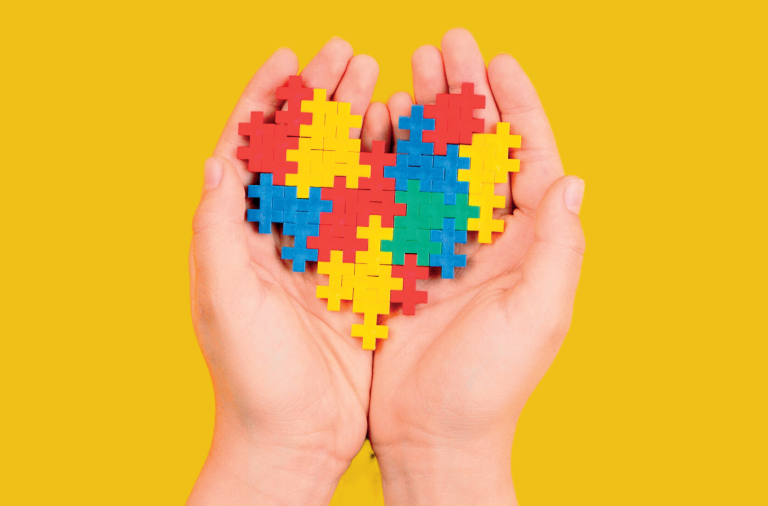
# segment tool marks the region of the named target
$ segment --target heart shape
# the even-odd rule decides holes
[[[287,102],[286,110],[276,112],[275,124],[265,124],[262,111],[251,112],[250,123],[239,123],[239,134],[249,138],[249,145],[237,148],[237,158],[246,161],[249,171],[260,173],[258,184],[248,185],[248,197],[257,199],[256,208],[247,210],[247,221],[259,223],[259,233],[271,233],[273,223],[283,224],[283,235],[294,236],[294,245],[281,248],[281,258],[291,260],[293,272],[305,272],[306,261],[318,262],[318,273],[329,275],[329,285],[317,287],[317,297],[327,299],[327,310],[340,311],[340,300],[352,300],[352,312],[363,313],[363,324],[352,324],[351,335],[362,338],[363,349],[375,349],[377,339],[388,338],[388,326],[378,324],[378,314],[389,314],[391,302],[402,303],[402,315],[414,315],[416,303],[427,303],[427,292],[416,290],[416,280],[429,278],[429,266],[441,268],[441,276],[452,280],[455,268],[466,267],[466,256],[455,254],[455,244],[467,242],[467,231],[477,231],[479,243],[492,243],[492,232],[504,232],[504,220],[493,219],[493,208],[505,208],[505,196],[495,194],[495,183],[508,183],[508,172],[519,172],[519,160],[509,158],[509,148],[520,148],[521,136],[511,135],[509,123],[496,123],[496,134],[484,134],[484,119],[474,118],[474,110],[485,108],[485,96],[475,95],[472,83],[464,83],[459,94],[437,94],[435,105],[412,105],[410,116],[400,116],[398,128],[410,131],[409,140],[397,142],[395,153],[385,153],[384,141],[374,141],[371,154],[360,152],[361,140],[349,138],[349,129],[362,127],[362,116],[351,114],[351,104],[326,101],[326,90],[303,87],[300,76],[290,76],[287,86],[277,88],[276,97]]]

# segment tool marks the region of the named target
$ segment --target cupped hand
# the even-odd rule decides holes
[[[195,330],[213,381],[216,405],[214,440],[208,457],[188,504],[260,504],[267,503],[316,504],[328,503],[339,478],[366,438],[372,363],[372,352],[361,349],[360,341],[348,336],[355,316],[348,312],[329,312],[314,293],[321,276],[309,270],[303,275],[292,272],[280,259],[279,249],[285,240],[276,234],[259,234],[253,224],[245,221],[246,187],[255,177],[236,156],[237,147],[248,142],[238,134],[238,123],[249,121],[251,111],[263,111],[267,121],[273,121],[276,109],[283,105],[276,98],[276,88],[285,85],[289,75],[298,73],[298,58],[287,48],[274,53],[252,78],[226,125],[212,157],[206,162],[203,194],[194,219],[190,259],[192,312]],[[367,56],[355,56],[349,43],[334,37],[301,72],[305,87],[327,89],[327,99],[351,103],[351,113],[365,115],[363,127],[352,132],[358,139],[362,132],[363,150],[370,149],[371,139],[389,136],[389,118],[385,104],[369,104],[379,72],[375,60]]]
[[[515,425],[524,404],[554,358],[569,327],[585,244],[578,215],[584,188],[582,180],[565,176],[552,132],[533,85],[513,58],[503,53],[492,59],[487,68],[476,42],[468,31],[456,28],[443,36],[442,51],[430,45],[417,49],[412,58],[414,95],[417,104],[434,103],[436,93],[459,92],[463,81],[474,83],[475,93],[486,95],[486,108],[474,114],[485,119],[485,131],[492,132],[498,120],[510,123],[512,133],[522,135],[522,148],[513,150],[513,157],[521,160],[520,172],[512,175],[511,184],[496,186],[497,193],[506,195],[507,209],[497,211],[495,217],[505,220],[505,233],[495,234],[493,245],[478,245],[472,233],[461,253],[467,253],[467,269],[456,269],[455,280],[444,280],[434,275],[418,289],[429,291],[429,304],[417,307],[415,316],[392,315],[388,320],[390,339],[380,342],[375,353],[369,422],[371,443],[380,465],[388,504],[509,504],[515,501],[510,469],[511,449]],[[401,115],[408,115],[412,102],[408,93],[395,94],[388,103],[393,125]],[[398,140],[405,133],[395,129],[394,135]]]

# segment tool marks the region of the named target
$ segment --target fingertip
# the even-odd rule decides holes
[[[370,75],[374,75],[378,78],[379,70],[379,64],[375,58],[366,54],[354,55],[350,61],[350,65],[354,64],[358,66],[365,71]]]
[[[391,127],[389,111],[385,103],[379,102],[372,102],[369,107],[365,115],[364,123],[361,137],[362,141],[362,150],[366,152],[371,151],[373,141],[384,141],[387,147],[391,141]]]
[[[441,41],[441,46],[444,52],[447,47],[452,48],[466,44],[471,44],[477,46],[475,39],[471,32],[465,28],[461,27],[457,27],[449,30],[445,33]]]
[[[334,36],[325,44],[321,51],[326,51],[332,55],[348,61],[352,58],[354,52],[351,44],[341,37]]]
[[[413,53],[411,58],[411,62],[413,66],[433,61],[437,58],[442,59],[442,54],[439,48],[433,45],[424,45],[416,49]]]

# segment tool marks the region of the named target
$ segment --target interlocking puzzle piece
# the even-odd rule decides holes
[[[368,268],[365,272],[369,275],[381,276],[380,269],[381,264],[391,265],[392,261],[392,252],[382,252],[381,247],[381,240],[393,240],[393,228],[381,227],[381,216],[370,216],[369,222],[369,226],[357,226],[357,237],[367,239],[368,244],[367,250],[356,252],[355,264],[367,264]]]
[[[394,227],[394,218],[397,216],[405,216],[407,212],[407,206],[404,204],[395,203],[395,192],[385,192],[382,198],[383,202],[371,202],[371,192],[367,190],[357,190],[357,202],[347,202],[347,211],[356,214],[356,222],[358,226],[368,226],[370,215],[377,215],[381,217],[382,226],[391,228]]]
[[[311,139],[310,147],[314,150],[321,150],[323,149],[326,138],[336,137],[336,127],[332,125],[333,121],[332,117],[336,115],[338,110],[338,104],[335,102],[330,102],[326,100],[326,90],[318,89],[313,89],[313,100],[303,100],[301,104],[301,111],[312,113],[312,122],[308,125],[300,124],[300,136]]]
[[[456,194],[469,194],[469,183],[467,182],[458,180],[458,170],[462,169],[466,170],[470,168],[470,159],[465,157],[459,157],[459,145],[448,145],[444,152],[446,156],[434,156],[434,166],[443,170],[444,176],[443,180],[434,181],[432,185],[432,192],[444,192],[444,204],[454,205],[456,201]]]
[[[404,255],[407,253],[415,253],[417,256],[417,264],[421,266],[429,266],[429,254],[441,254],[441,243],[433,242],[430,241],[430,230],[426,229],[416,229],[416,240],[409,240],[407,237],[408,230],[404,229],[394,228],[393,241],[383,240],[381,245],[382,251],[392,252],[393,255],[392,260],[393,265],[404,265]]]
[[[261,172],[263,160],[272,158],[270,150],[264,148],[264,138],[272,137],[275,133],[275,124],[264,124],[263,112],[257,111],[251,113],[250,122],[244,123],[239,123],[238,128],[239,135],[249,137],[249,146],[238,146],[236,153],[237,158],[246,162],[248,170],[252,172]]]
[[[388,335],[388,327],[383,325],[377,325],[378,318],[377,313],[367,311],[364,315],[364,324],[353,324],[351,334],[354,337],[362,337],[362,348],[368,350],[374,350],[378,339],[387,339]]]
[[[302,211],[306,212],[308,209],[306,205],[308,201],[307,199],[301,199],[297,198],[297,192],[295,187],[284,187],[283,196],[282,198],[274,198],[272,206],[274,210],[282,212],[283,216],[282,223],[296,223],[296,215],[297,211]]]
[[[444,218],[444,222],[442,230],[431,230],[431,240],[442,244],[442,251],[440,255],[430,254],[430,266],[437,267],[441,267],[441,277],[444,279],[454,279],[454,267],[466,267],[466,255],[459,255],[455,254],[455,243],[467,243],[467,231],[456,231],[454,219],[450,218]]]
[[[300,138],[298,149],[288,149],[286,155],[288,161],[297,163],[296,173],[285,174],[285,186],[292,186],[297,188],[297,196],[300,198],[309,198],[309,187],[321,187],[321,178],[317,173],[313,173],[312,168],[313,163],[322,162],[322,158],[323,152],[310,149],[312,139]]]
[[[484,161],[488,154],[488,150],[495,152],[495,148],[483,146],[484,140],[482,134],[475,134],[472,139],[472,145],[460,145],[459,151],[460,156],[470,158],[470,165],[469,169],[459,169],[457,177],[458,181],[469,182],[469,194],[480,194],[485,183],[494,183],[496,175],[494,170],[486,170],[484,167]]]
[[[343,252],[343,261],[349,263],[355,263],[356,251],[364,251],[367,247],[367,241],[364,239],[358,239],[356,235],[358,227],[351,225],[342,226],[342,236],[338,237],[333,234],[331,225],[323,224],[319,226],[319,237],[308,237],[307,242],[307,248],[318,249],[318,257],[319,261],[330,261],[330,251],[335,250]]]
[[[259,198],[258,209],[247,209],[247,221],[259,223],[259,233],[266,234],[271,233],[271,227],[272,223],[281,223],[283,220],[283,212],[279,210],[275,210],[273,205],[274,201],[283,198],[284,194],[284,187],[273,185],[271,174],[262,174],[258,185],[248,185],[248,198]]]
[[[329,274],[329,282],[328,286],[317,286],[316,291],[316,297],[319,298],[327,299],[327,309],[333,311],[340,311],[340,300],[353,300],[353,279],[355,268],[354,263],[343,263],[343,252],[339,251],[331,251],[330,255],[331,257],[330,262],[318,262],[318,274]]]
[[[356,227],[357,223],[357,217],[354,209],[355,201],[357,197],[358,191],[354,189],[347,189],[345,181],[343,177],[336,177],[333,188],[322,188],[322,200],[332,202],[332,212],[322,212],[320,216],[320,225],[330,225],[331,236],[336,237],[343,237],[345,227],[350,226]],[[348,199],[352,205],[348,205]]]
[[[319,225],[308,223],[308,213],[300,212],[296,212],[296,223],[286,223],[283,228],[283,234],[287,236],[295,236],[294,247],[283,246],[281,254],[281,258],[293,261],[292,268],[293,272],[305,272],[306,261],[318,261],[318,250],[316,249],[307,247],[307,241],[308,237],[315,237],[319,235]]]
[[[499,219],[493,219],[493,208],[505,208],[505,197],[502,195],[494,195],[494,184],[484,183],[481,195],[469,195],[469,205],[479,206],[480,210],[479,218],[470,218],[467,223],[469,231],[478,231],[478,242],[483,243],[492,243],[492,232],[503,232],[504,228],[504,221]]]
[[[306,199],[297,197],[297,189],[294,187],[285,187],[284,198],[273,200],[273,209],[283,211],[283,223],[296,223],[296,212],[302,212],[307,213],[309,224],[321,224],[321,214],[328,214],[332,213],[333,207],[333,202],[321,199],[321,188],[309,188],[309,198]]]
[[[285,111],[277,110],[275,118],[276,123],[285,124],[287,127],[287,133],[291,136],[298,136],[300,133],[300,125],[304,124],[309,126],[312,122],[312,113],[308,112],[301,112],[301,102],[304,100],[312,100],[313,96],[313,89],[302,87],[302,80],[300,76],[289,76],[287,87],[278,87],[276,91],[276,98],[279,100],[286,100],[287,107]]]
[[[509,148],[520,148],[521,144],[521,135],[510,135],[510,123],[500,122],[496,125],[496,134],[483,134],[483,143],[486,148],[494,147],[496,156],[488,158],[484,158],[483,163],[484,170],[493,170],[495,175],[494,179],[495,183],[508,183],[508,173],[519,171],[520,161],[516,159],[509,159]],[[484,151],[487,154],[490,150]]]
[[[484,120],[479,118],[474,118],[473,109],[484,109],[485,105],[485,95],[474,95],[474,83],[462,83],[462,89],[460,94],[449,95],[450,107],[460,109],[460,116],[458,120],[459,142],[462,144],[467,144],[471,142],[473,133],[480,133],[484,131]]]
[[[408,154],[408,163],[411,165],[419,165],[421,155],[433,155],[433,144],[424,142],[422,134],[424,130],[434,130],[435,126],[435,120],[423,117],[424,107],[419,105],[413,105],[411,108],[411,116],[400,116],[398,124],[399,129],[405,129],[410,131],[409,140],[399,140],[396,145],[398,154]]]
[[[392,266],[392,276],[403,279],[403,290],[393,290],[391,293],[391,302],[395,302],[402,303],[402,315],[415,315],[415,305],[418,303],[427,303],[428,297],[427,291],[420,291],[416,290],[416,279],[428,279],[429,275],[429,267],[417,267],[417,256],[412,254],[406,254],[403,266]]]
[[[432,199],[432,193],[420,192],[420,186],[421,182],[418,180],[408,180],[408,191],[404,192],[395,192],[395,202],[399,204],[405,204],[407,209],[405,216],[398,216],[394,218],[394,228],[402,230],[401,235],[402,239],[406,241],[415,241],[419,240],[420,234],[420,230],[429,229],[430,220],[429,216],[422,215],[421,210],[421,206],[430,204]]]
[[[350,138],[350,128],[361,128],[362,124],[362,115],[351,115],[351,104],[338,102],[337,105],[337,114],[328,116],[325,121],[326,126],[330,126],[335,128],[335,136],[325,138],[324,145],[324,149],[341,152],[360,152],[360,147],[361,143],[360,139],[354,139]]]
[[[420,191],[425,192],[431,192],[433,188],[433,183],[445,180],[444,179],[444,171],[442,168],[434,166],[434,156],[422,155],[419,162],[418,166],[412,167],[411,174],[408,179],[417,179],[421,182],[420,187]]]
[[[402,154],[398,154],[396,157],[396,161],[395,165],[389,165],[384,167],[383,173],[385,178],[395,181],[395,190],[400,191],[405,191],[407,188],[407,183],[408,179],[414,179],[410,176],[412,172],[412,168],[408,163],[408,155]]]
[[[458,120],[460,119],[461,107],[450,107],[450,94],[438,94],[436,97],[436,105],[424,105],[424,117],[435,119],[435,130],[423,131],[423,141],[434,143],[434,155],[446,155],[447,144],[457,144],[460,142],[459,125]]]
[[[369,166],[371,172],[370,177],[364,177],[359,180],[359,188],[370,190],[370,202],[383,202],[385,192],[391,192],[395,190],[395,180],[384,176],[385,166],[394,166],[397,162],[397,155],[393,153],[385,153],[385,141],[373,141],[372,149],[372,153],[361,153],[359,160],[361,164]],[[407,160],[405,162],[407,166]]]

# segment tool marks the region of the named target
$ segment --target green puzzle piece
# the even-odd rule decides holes
[[[416,233],[416,240],[407,240],[407,230],[394,228],[393,240],[382,240],[381,245],[382,251],[393,253],[392,262],[393,265],[404,265],[404,255],[407,253],[417,254],[417,265],[422,266],[429,266],[429,254],[441,254],[442,244],[438,242],[430,242],[430,230],[426,229],[418,229]]]

